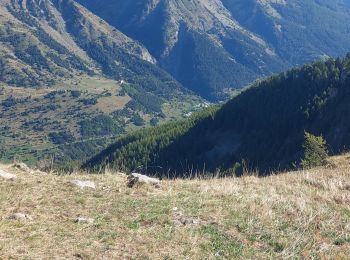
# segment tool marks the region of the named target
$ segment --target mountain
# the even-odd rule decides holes
[[[0,7],[0,159],[11,160],[17,156],[30,163],[44,157],[64,160],[83,159],[103,149],[121,135],[139,128],[185,117],[209,104],[194,94],[195,93],[211,101],[220,101],[236,94],[237,90],[257,79],[307,61],[345,53],[350,41],[348,21],[350,5],[348,0],[339,0],[328,2],[321,0],[295,1],[291,3],[284,1],[240,0],[176,0],[93,1],[87,0],[2,0]]]
[[[326,139],[330,152],[335,154],[350,148],[350,126],[349,122],[350,110],[350,54],[344,59],[329,59],[324,62],[318,62],[288,71],[256,83],[251,87],[224,105],[209,108],[187,120],[140,131],[119,139],[116,143],[94,157],[85,164],[85,168],[96,169],[107,167],[124,170],[143,169],[151,174],[164,174],[170,176],[188,176],[193,173],[212,172],[217,170],[232,171],[239,165],[259,170],[261,174],[266,174],[272,171],[289,169],[299,165],[303,152],[304,131],[317,135],[321,135]]]
[[[150,89],[155,89],[161,84],[163,90],[167,85],[171,85],[170,89],[179,87],[176,82],[165,72],[154,65],[155,61],[145,48],[141,46],[99,18],[95,16],[74,1],[68,0],[58,0],[46,1],[30,0],[26,1],[9,0],[1,2],[2,22],[1,30],[2,54],[2,61],[1,81],[18,86],[38,86],[42,83],[51,83],[66,77],[72,77],[71,72],[94,74],[102,73],[115,79],[128,81],[139,84]]]
[[[77,0],[84,6],[130,37],[142,43],[157,61],[158,65],[166,70],[185,86],[206,98],[215,101],[225,99],[232,90],[246,85],[256,79],[277,72],[283,71],[290,67],[313,61],[320,58],[329,56],[333,57],[346,55],[350,42],[350,4],[349,0],[298,0],[292,1],[276,0],[130,0]]]
[[[203,101],[185,89],[168,73],[157,66],[155,58],[140,44],[125,35],[74,1],[70,0],[1,0],[0,5],[0,143],[0,159],[4,153],[7,160],[17,156],[24,160],[29,156],[31,161],[40,158],[54,156],[58,158],[72,159],[83,158],[94,153],[117,135],[148,124],[154,125],[161,121],[177,118],[196,109]],[[55,150],[71,143],[63,153]],[[172,112],[168,107],[174,107]]]

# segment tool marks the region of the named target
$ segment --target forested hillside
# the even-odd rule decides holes
[[[213,107],[187,120],[182,122],[144,130],[122,138],[115,144],[86,163],[85,167],[96,170],[105,167],[110,167],[115,169],[130,170],[138,168],[154,174],[158,173],[173,176],[187,176],[191,174],[220,169],[231,173],[244,166],[253,169],[259,169],[260,174],[266,174],[274,170],[282,170],[299,166],[303,153],[304,131],[310,132],[315,135],[322,135],[326,140],[331,153],[338,153],[350,147],[350,54],[344,59],[329,59],[324,62],[318,62],[288,71],[256,83],[251,87],[218,109]]]
[[[303,1],[263,0],[112,0],[91,1],[87,0],[1,0],[0,5],[0,161],[12,161],[15,157],[34,165],[39,160],[51,161],[52,157],[63,161],[83,159],[103,149],[121,135],[139,128],[186,117],[208,105],[207,101],[226,101],[257,79],[315,59],[325,60],[329,56],[345,55],[350,45],[350,6],[348,0],[307,0]],[[235,130],[235,138],[228,138],[220,133],[220,143],[230,139],[229,143],[209,153],[209,159],[215,161],[217,152],[227,155],[227,147],[234,145],[243,156],[249,159],[261,160],[243,152],[236,140],[242,141],[241,134]],[[253,109],[254,104],[243,104],[242,110],[246,114]],[[241,161],[241,155],[236,155],[223,161]],[[204,142],[201,151],[210,148],[211,143]],[[198,155],[202,161],[207,161],[207,155]],[[187,125],[182,131],[186,132],[191,126]],[[198,162],[195,158],[188,163]]]
[[[168,73],[156,65],[156,61],[144,46],[138,43],[90,12],[74,0],[51,0],[47,1],[31,0],[1,0],[0,5],[0,160],[12,161],[15,157],[32,164],[40,160],[49,160],[53,157],[62,161],[84,159],[102,149],[118,135],[145,125],[154,125],[162,121],[181,117],[185,114],[193,111],[202,101],[184,88]],[[169,106],[173,107],[173,111],[169,111]]]

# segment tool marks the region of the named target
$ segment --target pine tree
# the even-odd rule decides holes
[[[307,132],[305,132],[304,138],[305,138],[303,146],[304,150],[304,158],[301,163],[302,167],[305,169],[319,166],[324,165],[328,156],[328,150],[327,152],[326,142],[322,136],[315,136]]]

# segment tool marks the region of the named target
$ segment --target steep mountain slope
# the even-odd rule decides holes
[[[343,55],[348,52],[350,29],[347,22],[350,14],[350,0],[337,0],[333,1],[321,0],[316,1],[312,0],[298,0],[294,1],[278,0],[222,0],[223,4],[230,11],[232,15],[240,24],[272,45],[277,54],[284,60],[286,60],[292,64],[303,64],[324,55],[336,57],[336,56]]]
[[[2,70],[2,81],[18,85],[27,86],[26,81],[18,83],[18,75],[25,74],[20,72],[25,69],[33,72],[33,76],[27,76],[30,80],[40,75],[39,83],[42,78],[48,77],[58,71],[63,70],[59,75],[61,80],[65,72],[75,69],[79,72],[89,72],[83,65],[101,70],[105,74],[119,80],[129,80],[138,81],[134,79],[143,77],[145,81],[151,77],[159,83],[173,81],[172,87],[177,84],[165,72],[152,65],[155,61],[146,49],[107,24],[99,18],[93,15],[76,3],[70,0],[44,1],[30,0],[24,1],[9,0],[1,2],[1,8],[3,15],[1,30],[1,39],[3,51],[6,57],[2,57],[2,62],[8,64],[9,70],[14,70],[12,64],[19,64],[19,71],[15,73],[6,73],[5,65]],[[16,83],[12,77],[17,78]]]
[[[305,63],[325,55],[332,56],[345,55],[350,44],[350,32],[348,24],[350,17],[350,6],[348,0],[327,1],[323,0],[291,1],[277,0],[179,0],[136,0],[132,1],[118,0],[78,0],[78,1],[129,36],[143,43],[159,63],[163,67],[184,85],[211,100],[217,100],[225,97],[229,89],[241,87],[259,77],[283,70],[293,65]]]
[[[302,154],[303,135],[305,130],[317,135],[323,135],[327,141],[331,152],[336,153],[350,148],[350,126],[349,122],[350,108],[350,54],[343,60],[336,60],[330,59],[325,62],[319,62],[286,72],[257,83],[220,108],[216,107],[208,109],[188,120],[175,124],[170,124],[151,129],[147,129],[120,139],[113,145],[90,160],[85,166],[89,168],[112,167],[118,169],[131,170],[140,167],[152,173],[187,176],[193,172],[201,172],[205,170],[213,171],[217,169],[227,170],[243,162],[247,167],[258,168],[262,174],[279,169],[287,169],[299,164]]]
[[[75,159],[95,152],[103,146],[111,137],[141,126],[175,118],[194,110],[202,101],[194,96],[185,89],[168,73],[156,66],[156,61],[145,48],[105,22],[74,1],[70,0],[52,0],[48,1],[32,0],[2,0],[0,4],[0,142],[0,160],[4,152],[9,160],[15,156],[24,156],[34,153],[36,158],[43,158],[36,153],[37,149],[52,157],[51,149],[60,145],[79,142],[79,152],[69,146],[69,153]],[[173,112],[169,111],[169,106],[175,107]],[[15,147],[22,147],[21,152]],[[88,146],[85,141],[92,142]]]

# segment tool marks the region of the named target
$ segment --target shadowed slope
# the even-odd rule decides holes
[[[234,171],[238,167],[259,168],[263,174],[275,169],[286,169],[298,165],[302,154],[302,144],[305,130],[314,134],[322,135],[326,138],[331,152],[336,153],[350,148],[350,126],[348,118],[350,113],[349,101],[350,97],[350,56],[342,60],[329,60],[325,62],[319,62],[286,72],[257,83],[227,103],[217,110],[204,112],[198,121],[191,119],[180,123],[167,125],[166,129],[161,127],[142,131],[135,135],[128,136],[119,140],[116,144],[87,162],[86,166],[91,168],[108,167],[118,169],[133,170],[136,166],[155,174],[162,174],[174,176],[189,176],[194,172],[200,173],[205,170],[214,171],[218,169]],[[161,166],[163,169],[155,168],[147,168],[147,166]],[[183,131],[171,131],[179,128]]]

